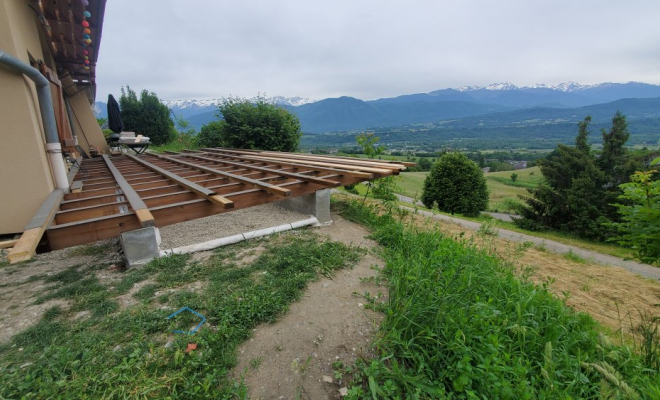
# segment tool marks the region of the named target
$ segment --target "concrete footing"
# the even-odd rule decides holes
[[[157,228],[153,227],[148,227],[122,233],[119,237],[124,254],[127,261],[127,267],[131,268],[144,265],[159,255],[160,234]]]
[[[326,224],[332,222],[330,211],[330,189],[317,190],[315,193],[296,197],[281,201],[277,204],[287,209],[304,214],[313,215],[318,220],[320,224]]]

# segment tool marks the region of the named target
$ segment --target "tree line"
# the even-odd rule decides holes
[[[121,89],[121,96],[119,102],[125,130],[148,136],[153,144],[162,145],[174,142],[185,142],[188,147],[223,147],[285,151],[297,151],[302,135],[298,118],[283,108],[270,103],[263,96],[251,100],[238,98],[228,99],[218,106],[217,120],[203,126],[197,136],[193,130],[189,128],[186,120],[175,116],[177,131],[169,109],[160,101],[155,93],[143,90],[138,97],[135,91],[128,86]]]

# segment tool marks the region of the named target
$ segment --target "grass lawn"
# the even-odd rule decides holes
[[[539,167],[534,167],[515,171],[504,171],[485,174],[490,195],[489,202],[489,211],[498,212],[513,212],[516,205],[521,203],[517,195],[528,195],[527,188],[533,188],[543,179]],[[429,172],[413,172],[407,173],[405,172],[400,174],[401,177],[398,183],[401,189],[401,193],[410,197],[420,197],[423,189],[423,182]],[[512,173],[518,173],[518,178],[515,183],[510,178]]]

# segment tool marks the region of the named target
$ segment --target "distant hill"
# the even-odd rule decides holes
[[[603,128],[608,129],[611,125],[611,119],[617,111],[621,111],[627,118],[631,135],[629,144],[656,147],[660,140],[660,97],[644,99],[623,99],[612,102],[575,108],[559,108],[541,107],[503,112],[439,121],[435,123],[423,123],[392,127],[373,127],[368,129],[374,131],[381,139],[380,143],[388,144],[395,147],[400,144],[409,145],[447,146],[461,148],[553,148],[558,142],[571,143],[577,132],[577,123],[588,115],[592,116],[591,141],[598,144],[601,140],[599,130]],[[303,137],[304,147],[349,146],[354,145],[356,135],[362,130],[354,130],[348,132],[309,134]]]
[[[660,98],[660,85],[637,82],[582,85],[572,82],[555,85],[540,84],[520,87],[504,82],[481,87],[473,86],[437,90],[426,93],[409,94],[396,97],[365,101],[350,97],[331,98],[318,101],[297,97],[290,98],[272,97],[272,101],[287,108],[299,117],[303,132],[312,134],[393,127],[408,125],[433,123],[446,124],[447,120],[461,120],[461,126],[467,126],[479,120],[481,124],[496,124],[510,123],[523,124],[534,123],[534,119],[572,121],[574,116],[579,119],[588,113],[613,114],[612,107],[627,107],[621,111],[629,115],[642,113],[641,106],[647,115],[655,114],[647,103],[635,103],[633,99]],[[185,117],[197,129],[216,118],[217,106],[221,99],[205,100],[182,100],[165,102],[175,114]],[[97,102],[101,117],[106,115],[105,103]],[[627,101],[607,106],[601,105],[623,100]]]

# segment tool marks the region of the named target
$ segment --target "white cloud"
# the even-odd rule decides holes
[[[107,3],[97,76],[99,101],[105,99],[108,93],[118,95],[121,85],[129,84],[136,90],[147,89],[166,99],[219,97],[233,95],[252,97],[258,93],[316,98],[346,95],[367,99],[460,86],[506,81],[519,85],[576,81],[583,83],[641,81],[660,83],[660,54],[657,50],[660,44],[660,3],[639,0],[617,1],[520,0],[516,1],[360,0],[309,1],[295,0],[233,2],[190,0],[114,0]]]

